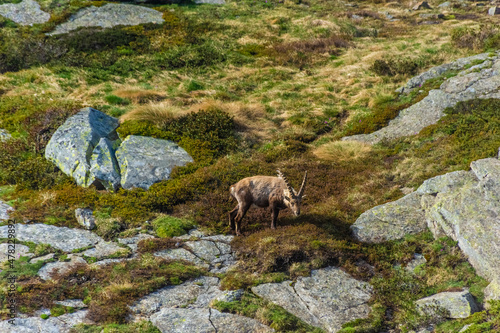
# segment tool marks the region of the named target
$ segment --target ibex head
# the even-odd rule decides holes
[[[277,172],[279,178],[283,179],[287,187],[284,194],[283,201],[286,206],[291,209],[296,216],[300,216],[300,206],[302,198],[306,196],[303,195],[305,189],[305,185],[307,178],[307,170],[305,173],[301,187],[298,193],[293,189],[288,180],[278,168]]]

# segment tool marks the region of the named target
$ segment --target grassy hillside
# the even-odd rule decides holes
[[[212,233],[229,233],[227,213],[236,204],[229,199],[228,187],[243,177],[260,174],[273,175],[279,167],[297,187],[306,169],[310,174],[301,216],[295,219],[288,211],[281,212],[278,231],[269,230],[270,211],[250,210],[243,223],[245,235],[232,242],[244,264],[222,276],[224,286],[231,289],[307,275],[311,269],[338,264],[356,277],[372,283],[376,290],[371,318],[349,324],[343,332],[377,332],[384,328],[408,331],[429,319],[417,317],[412,301],[434,293],[467,286],[480,302],[486,281],[478,277],[454,242],[449,239],[434,240],[429,233],[379,245],[359,244],[350,237],[349,227],[366,209],[402,197],[404,188],[415,189],[428,177],[467,168],[472,160],[494,156],[500,146],[499,100],[469,101],[447,110],[444,119],[414,136],[373,146],[338,140],[343,136],[374,131],[383,126],[402,109],[424,98],[430,89],[437,87],[446,77],[435,79],[407,96],[393,93],[411,77],[433,66],[478,53],[500,47],[500,32],[482,7],[456,5],[429,13],[444,13],[438,24],[429,25],[406,2],[301,0],[295,1],[230,1],[224,6],[155,3],[146,4],[163,12],[164,24],[106,29],[88,28],[57,36],[44,35],[79,9],[105,1],[41,1],[41,7],[53,16],[47,24],[24,27],[0,18],[0,127],[9,131],[15,139],[0,144],[0,198],[16,207],[14,218],[78,228],[73,209],[92,207],[98,219],[97,233],[107,239],[133,234],[136,227],[153,228],[166,238],[194,224]],[[173,172],[171,180],[155,184],[147,191],[140,189],[110,193],[92,188],[81,188],[44,158],[44,148],[56,128],[85,105],[121,119],[120,135],[139,134],[177,141],[196,161]],[[101,299],[98,289],[73,288],[71,284],[52,287],[34,278],[33,268],[25,263],[26,275],[21,279],[24,311],[30,311],[49,303],[33,297],[53,294],[56,290],[65,297],[86,298],[100,325],[124,324],[127,302],[149,291],[200,274],[195,268],[157,263],[159,268],[150,271],[151,284],[126,296],[110,288],[110,299]],[[220,309],[253,317],[281,331],[310,332],[311,327],[249,294],[238,304],[221,304]],[[425,268],[412,275],[394,265],[408,263],[416,251],[429,260]],[[499,329],[497,308],[473,318],[491,330]],[[138,266],[151,267],[151,254],[157,247],[145,248],[143,259],[120,268],[132,275]],[[112,287],[107,271],[93,273],[95,284],[104,289]],[[441,330],[449,333],[470,320],[447,323]],[[115,326],[117,330],[131,331],[153,329],[138,325]],[[156,279],[156,274],[171,276],[169,281]],[[126,282],[135,287],[142,282],[131,279]],[[149,226],[146,220],[163,219]],[[398,20],[388,21],[385,12]],[[164,213],[177,217],[165,220]],[[440,2],[429,1],[434,9]],[[110,301],[118,306],[109,310]],[[86,327],[85,332],[100,328]]]

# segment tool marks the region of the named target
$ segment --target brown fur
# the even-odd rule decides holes
[[[271,228],[275,230],[279,211],[282,209],[290,208],[297,217],[300,213],[300,205],[303,191],[299,191],[300,195],[287,184],[287,179],[278,171],[280,177],[262,176],[256,176],[245,178],[230,187],[230,193],[238,202],[235,208],[229,212],[230,228],[235,231],[237,235],[241,235],[241,230],[240,228],[241,222],[249,208],[253,205],[262,208],[271,207],[272,211],[272,217]],[[302,185],[305,185],[305,177]]]

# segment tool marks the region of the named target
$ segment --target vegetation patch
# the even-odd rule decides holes
[[[83,299],[89,307],[88,318],[98,323],[115,323],[124,324],[130,311],[128,307],[133,301],[160,288],[168,285],[175,281],[182,281],[199,276],[203,271],[187,262],[171,261],[154,257],[148,253],[139,258],[116,264],[110,264],[93,268],[86,266],[78,266],[63,274],[55,274],[54,281],[41,282],[37,279],[20,279],[19,305],[29,312],[42,307],[53,308],[53,301],[77,298]],[[59,309],[54,312],[59,313]]]

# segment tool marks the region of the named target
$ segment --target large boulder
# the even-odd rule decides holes
[[[99,142],[93,151],[90,160],[90,172],[105,188],[112,191],[116,191],[120,186],[121,178],[119,165],[116,159],[115,152],[121,141],[119,140],[112,141],[107,138],[101,138]]]
[[[36,1],[32,0],[24,0],[18,4],[10,3],[0,5],[0,15],[13,21],[21,25],[26,25],[41,24],[47,22],[50,18],[50,14],[41,10],[40,5]]]
[[[83,27],[96,27],[109,28],[120,25],[129,26],[150,23],[160,24],[164,22],[163,14],[156,10],[146,7],[128,4],[119,4],[109,3],[99,7],[91,6],[82,9],[75,14],[66,22],[58,26],[50,35],[62,34]]]
[[[468,290],[460,292],[442,292],[416,301],[416,305],[420,312],[429,316],[434,317],[451,318],[455,319],[467,317],[480,310],[473,297]]]
[[[121,184],[123,188],[128,189],[136,187],[147,189],[153,184],[168,179],[172,169],[176,166],[183,166],[188,163],[193,161],[192,157],[183,149],[173,142],[167,140],[157,139],[148,137],[129,135],[122,143],[116,152],[116,157],[118,161],[121,172]]]
[[[419,233],[425,230],[427,226],[424,211],[421,207],[420,200],[420,196],[414,192],[396,201],[377,206],[363,213],[351,227],[354,236],[357,240],[372,243],[376,243],[403,238],[407,234],[414,234]]]
[[[87,107],[83,109],[75,115],[67,119],[65,123],[56,130],[49,142],[46,148],[45,157],[57,165],[62,172],[74,178],[78,185],[86,187],[94,183],[96,179],[95,175],[91,173],[90,159],[95,148],[103,137],[113,141],[117,140],[118,136],[115,130],[119,125],[118,119],[109,116],[95,109]]]
[[[282,307],[307,323],[314,326],[323,328],[328,332],[338,332],[344,323],[360,318],[366,318],[370,312],[370,308],[367,304],[372,295],[373,289],[368,283],[356,280],[338,268],[329,267],[323,269],[313,270],[310,277],[299,277],[294,285],[292,281],[285,281],[281,283],[273,283],[263,284],[252,288],[253,292],[259,296]]]
[[[374,144],[384,140],[391,140],[401,137],[415,135],[427,126],[437,123],[444,115],[444,109],[455,105],[459,102],[474,99],[500,98],[498,90],[500,86],[500,55],[481,54],[472,57],[460,59],[452,63],[436,67],[410,80],[400,91],[409,91],[420,86],[428,80],[439,76],[450,70],[463,68],[475,61],[483,61],[483,63],[474,66],[443,82],[439,89],[431,90],[427,96],[417,103],[401,111],[397,117],[391,120],[387,126],[370,134],[361,134],[345,137],[341,140],[356,141]]]
[[[404,238],[405,232],[412,233],[416,231],[413,227],[413,217],[418,213],[422,217],[422,211],[427,226],[435,237],[447,236],[457,241],[458,245],[478,274],[492,282],[485,291],[486,299],[500,299],[500,289],[498,281],[500,274],[500,160],[496,158],[487,158],[472,162],[470,171],[458,171],[449,173],[426,180],[416,191],[395,202],[376,207],[367,212],[363,213],[351,227],[355,237],[360,240],[367,242],[378,242],[383,240]],[[381,224],[379,216],[381,212],[390,216],[397,216],[389,223]],[[406,210],[401,216],[395,215],[402,209]],[[401,206],[402,201],[406,203],[406,207]]]

